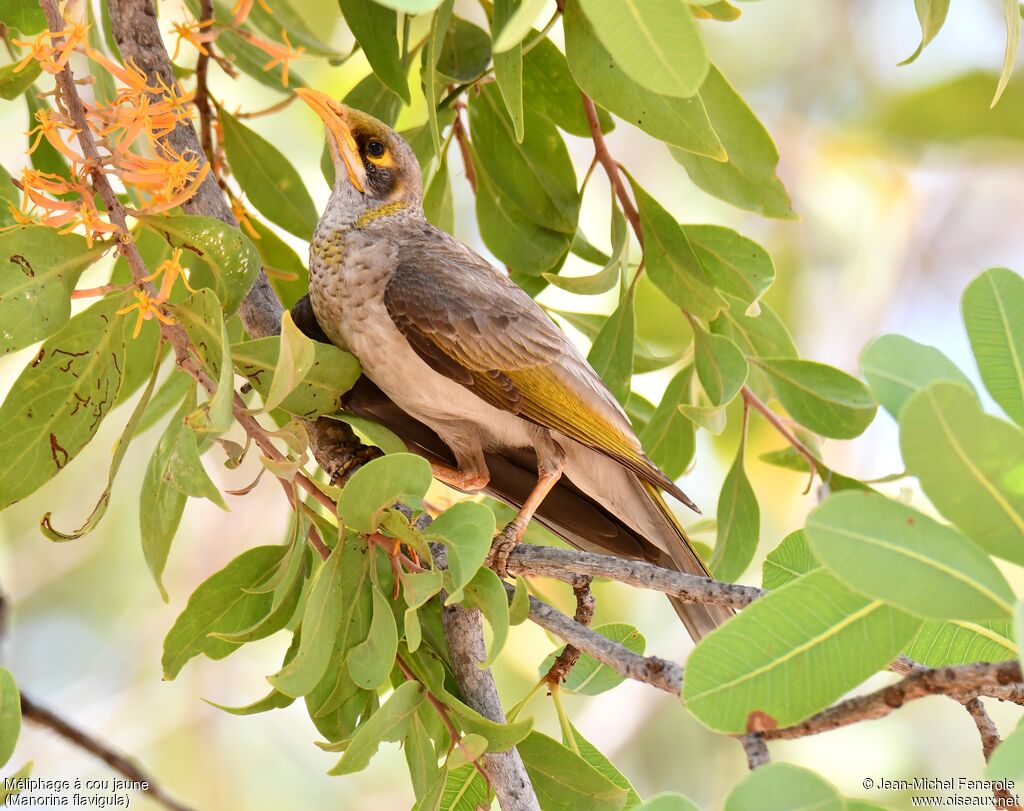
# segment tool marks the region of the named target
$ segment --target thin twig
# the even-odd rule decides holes
[[[127,756],[117,751],[105,743],[90,735],[34,701],[21,692],[21,707],[22,717],[37,725],[49,729],[77,747],[90,753],[105,763],[112,769],[130,781],[145,784],[144,792],[156,802],[173,811],[191,811],[190,807],[183,804],[172,797],[156,783],[153,777],[142,769]]]
[[[588,576],[578,575],[572,584],[576,605],[574,620],[581,625],[589,626],[595,612],[596,602],[591,590],[592,577]],[[581,656],[582,651],[569,643],[556,658],[546,676],[547,681],[551,684],[556,686],[564,681]]]
[[[215,154],[214,149],[212,130],[212,112],[210,102],[208,86],[208,72],[210,59],[213,52],[213,42],[206,44],[206,49],[199,52],[196,69],[196,83],[195,104],[199,114],[200,124],[200,141],[204,152],[212,161]],[[200,26],[213,24],[213,9],[212,0],[201,0],[200,9]]]
[[[738,737],[738,739],[742,746],[747,758],[748,768],[752,771],[760,767],[770,763],[770,756],[767,746],[761,733],[755,732]]]
[[[787,442],[808,462],[810,471],[810,480],[804,492],[809,492],[816,470],[824,480],[826,471],[813,452],[803,443],[799,440],[778,415],[763,402],[748,386],[744,385],[740,391],[744,402],[758,411]]]
[[[464,105],[460,102],[455,105],[455,116],[452,126],[455,137],[458,143],[467,180],[474,194],[476,194],[478,186],[478,180],[469,145],[466,130],[462,120],[462,112]]]
[[[639,215],[628,193],[617,163],[609,151],[603,135],[597,111],[593,101],[585,94],[581,94],[584,108],[594,145],[595,155],[602,166],[618,197],[624,213],[642,247],[643,237]]]

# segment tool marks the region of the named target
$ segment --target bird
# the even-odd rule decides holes
[[[519,510],[495,538],[490,559],[499,575],[535,515],[572,545],[646,559],[703,577],[710,574],[660,491],[664,491],[698,513],[696,504],[646,456],[624,410],[573,343],[529,295],[492,264],[457,239],[427,222],[423,211],[420,166],[410,144],[384,123],[317,90],[299,87],[296,92],[324,123],[335,174],[333,189],[310,243],[308,309],[327,340],[357,357],[367,379],[361,393],[364,412],[387,412],[420,438],[405,441],[425,452],[436,479],[464,493],[494,491]],[[728,619],[732,611],[719,607],[670,600],[695,641]],[[596,528],[583,514],[604,519],[596,537],[585,535]],[[360,392],[345,403],[358,408]]]

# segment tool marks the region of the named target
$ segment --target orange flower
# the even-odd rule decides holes
[[[24,69],[31,61],[35,60],[45,69],[52,73],[58,72],[60,68],[53,59],[56,50],[51,43],[54,34],[49,31],[43,31],[31,40],[12,39],[12,43],[20,47],[29,48],[29,53],[14,67],[14,72],[17,73]]]
[[[39,125],[25,134],[30,135],[37,134],[36,138],[28,150],[28,154],[35,152],[44,137],[58,151],[74,163],[84,163],[84,157],[70,148],[60,136],[59,129],[69,130],[72,134],[76,134],[80,131],[75,128],[69,118],[59,113],[41,107],[34,116]]]
[[[281,35],[284,45],[263,40],[247,31],[242,30],[238,32],[243,38],[273,58],[263,65],[263,70],[267,71],[278,65],[282,67],[282,85],[288,87],[288,73],[290,61],[296,59],[305,51],[305,47],[292,48],[286,31],[282,29]]]
[[[144,281],[152,281],[162,275],[160,289],[154,301],[160,303],[166,302],[172,291],[175,281],[180,277],[186,288],[191,292],[196,292],[189,284],[180,261],[183,249],[177,248],[173,253],[171,258],[164,261],[148,276],[144,277]]]
[[[144,321],[156,318],[162,323],[170,325],[175,323],[174,319],[161,311],[159,301],[149,296],[145,291],[133,290],[136,301],[116,311],[116,314],[121,315],[127,314],[134,310],[138,310],[138,314],[132,338],[138,338]]]
[[[177,37],[174,51],[172,57],[172,61],[177,59],[182,42],[188,42],[202,54],[208,56],[209,52],[203,44],[216,39],[217,33],[213,31],[202,31],[213,26],[213,19],[200,22],[195,20],[172,23],[172,31]]]
[[[241,200],[232,196],[230,197],[231,205],[231,211],[239,225],[242,228],[249,234],[251,238],[257,240],[261,239],[260,235],[253,226],[248,212]]]
[[[198,174],[205,175],[199,164],[199,156],[194,154],[190,157],[184,157],[166,146],[162,146],[165,157],[144,157],[131,153],[122,154],[117,162],[115,169],[118,176],[127,184],[152,193],[155,201],[165,201],[185,189]]]
[[[232,21],[232,26],[239,26],[244,23],[253,8],[254,0],[237,0],[231,10],[233,16]],[[273,14],[272,8],[263,0],[259,0],[260,6],[269,14]]]
[[[118,64],[99,51],[87,46],[86,51],[87,56],[118,79],[126,86],[127,90],[122,89],[114,103],[120,103],[128,101],[140,93],[148,93],[157,94],[161,92],[160,88],[149,86],[146,74],[129,58],[124,66]]]

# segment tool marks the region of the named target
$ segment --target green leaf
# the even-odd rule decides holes
[[[284,546],[260,546],[244,552],[203,582],[193,593],[164,640],[162,663],[164,680],[173,680],[191,658],[203,654],[212,659],[222,659],[241,646],[209,636],[211,632],[231,633],[250,626],[270,609],[273,599],[272,593],[253,593],[250,589],[257,586],[273,573],[286,550]]]
[[[509,601],[502,581],[491,569],[484,567],[479,569],[470,581],[464,587],[463,605],[478,609],[491,627],[492,641],[485,660],[478,665],[483,669],[492,666],[507,640],[510,623],[510,614]]]
[[[297,697],[309,693],[321,679],[328,667],[343,616],[343,599],[348,600],[352,596],[345,593],[343,586],[346,575],[344,564],[346,560],[345,545],[339,542],[329,557],[317,571],[311,580],[302,617],[302,634],[299,646],[294,658],[268,680],[273,687],[286,695]]]
[[[424,533],[429,539],[443,543],[448,553],[448,570],[451,576],[451,584],[446,586],[449,592],[448,604],[461,600],[461,590],[473,579],[488,554],[495,529],[495,515],[485,504],[465,501],[454,505],[439,515]],[[373,463],[360,470],[369,468]]]
[[[960,369],[939,350],[934,347],[918,343],[901,335],[887,334],[877,338],[870,343],[861,356],[862,373],[882,405],[893,417],[898,419],[902,407],[913,394],[936,380],[945,380],[955,382],[973,391],[973,386]]]
[[[624,681],[624,677],[606,665],[595,659],[587,653],[583,653],[562,684],[562,688],[571,692],[591,696],[598,695],[616,687]],[[611,623],[594,627],[593,630],[636,654],[643,654],[646,647],[646,639],[638,629],[626,623]],[[537,670],[542,677],[547,674],[559,654],[564,650],[564,646],[547,656]]]
[[[61,235],[51,228],[43,226],[22,227],[0,234],[0,257],[5,257],[9,263],[0,275],[0,319],[3,323],[3,330],[0,334],[0,356],[44,339],[66,324],[70,316],[70,295],[83,271],[99,257],[106,247],[98,242],[90,249],[83,237],[71,234]]]
[[[294,616],[302,594],[309,569],[310,554],[307,552],[304,540],[309,521],[303,517],[298,526],[300,532],[293,540],[289,550],[282,560],[274,576],[260,587],[259,592],[269,592],[274,594],[273,603],[268,613],[250,626],[233,633],[213,632],[211,636],[229,642],[242,644],[263,639],[288,626]]]
[[[969,284],[963,294],[961,305],[963,318],[982,380],[992,397],[1017,424],[1024,427],[1024,278],[1006,268],[995,268],[986,271]]]
[[[995,620],[1012,616],[1013,593],[1005,578],[987,554],[957,532],[906,506],[877,494],[850,491],[833,495],[810,514],[807,520],[806,534],[815,557],[838,578],[852,588],[868,596],[878,598],[924,618],[936,619]]]
[[[1014,67],[1021,34],[1021,16],[1019,0],[1004,0],[1004,15],[1007,31],[1004,61],[998,85],[991,103],[992,108],[997,104],[1012,75]]]
[[[225,511],[228,509],[219,490],[207,473],[202,463],[196,434],[188,425],[189,416],[185,416],[185,426],[168,456],[166,474],[167,481],[181,493],[191,497],[208,499]]]
[[[419,500],[424,496],[432,481],[432,475],[429,463],[421,457],[413,454],[401,453],[388,455],[373,460],[359,469],[346,484],[338,500],[338,515],[349,529],[362,533],[369,533],[376,530],[384,513],[396,503],[409,499]]]
[[[898,64],[901,66],[911,63],[916,60],[926,46],[931,42],[941,29],[946,19],[949,6],[949,0],[915,0],[915,6],[921,29],[922,34],[920,43],[914,52],[908,57]]]
[[[1024,431],[1007,422],[983,413],[975,395],[957,384],[940,381],[917,393],[904,406],[900,418],[900,448],[908,471],[918,478],[922,489],[940,513],[989,553],[1024,564]]]
[[[694,16],[698,19],[712,19],[717,21],[726,22],[734,21],[740,17],[742,12],[739,8],[724,0],[718,0],[711,2],[705,2],[691,3],[691,9]]]
[[[758,301],[775,280],[775,269],[771,257],[760,245],[730,229],[714,225],[684,225],[683,230],[710,283],[719,290],[734,296],[749,306]]]
[[[878,408],[865,385],[855,378],[831,366],[811,361],[784,358],[760,359],[750,358],[752,362],[768,374],[782,404],[793,418],[803,426],[823,436],[840,439],[849,439],[861,435],[873,419]]]
[[[473,162],[478,166],[478,186],[475,202],[476,219],[484,243],[497,258],[515,271],[533,276],[557,269],[562,263],[569,249],[571,240],[569,235],[540,226],[523,214],[518,206],[507,193],[491,182],[477,160]]]
[[[687,707],[705,725],[721,733],[740,734],[747,732],[749,724],[789,726],[823,709],[891,661],[902,650],[918,628],[920,621],[879,601],[863,597],[847,589],[829,573],[821,569],[805,575],[758,600],[700,642],[689,657],[683,693]]]
[[[728,336],[739,346],[748,357],[774,358],[798,358],[798,352],[791,336],[779,316],[766,303],[758,302],[757,312],[747,312],[750,308],[744,306],[742,301],[727,294],[723,295],[729,306],[710,324],[712,333]],[[755,373],[759,374],[757,369],[752,368],[750,372],[752,381]]]
[[[201,361],[216,382],[216,392],[204,406],[186,417],[186,424],[199,433],[217,434],[226,432],[233,425],[234,377],[231,364],[229,339],[220,304],[212,290],[203,288],[174,308],[175,317],[187,333]]]
[[[31,89],[33,84],[38,77],[41,71],[39,63],[33,60],[26,64],[20,71],[16,71],[17,63],[0,67],[0,98],[10,101],[16,100],[20,96]]]
[[[684,150],[718,161],[727,160],[726,151],[710,121],[708,113],[699,95],[688,98],[678,98],[659,95],[632,81],[619,66],[598,38],[580,7],[580,0],[567,0],[563,14],[566,54],[570,70],[580,88],[599,105],[658,139]],[[588,135],[587,131],[573,134]]]
[[[688,798],[680,794],[672,793],[661,793],[651,798],[647,801],[640,805],[636,806],[637,811],[700,811],[700,808]]]
[[[218,108],[218,121],[222,127],[225,155],[239,185],[256,209],[274,223],[303,240],[311,238],[319,218],[315,206],[298,173],[285,156],[272,144],[257,133],[244,125],[222,108]]]
[[[494,52],[499,53],[507,51],[522,42],[530,31],[547,4],[547,0],[522,0],[519,6],[512,14],[497,34],[494,41]]]
[[[484,86],[470,101],[470,126],[474,136],[474,147],[482,167],[495,188],[508,195],[518,208],[520,214],[540,226],[572,235],[576,232],[579,208],[575,174],[566,145],[556,127],[548,120],[530,110],[526,112],[528,134],[519,140],[503,107],[498,89],[493,83]]]
[[[726,305],[725,299],[713,289],[683,230],[671,215],[663,208],[631,178],[632,188],[637,201],[642,228],[645,238],[644,248],[648,277],[673,303],[690,313],[703,319],[713,319]]]
[[[415,795],[421,801],[429,792],[431,787],[439,777],[438,759],[430,733],[423,719],[423,711],[432,712],[433,708],[427,709],[421,707],[421,711],[414,715],[410,720],[407,733],[402,746]]]
[[[962,620],[947,622],[925,622],[904,652],[915,661],[930,667],[942,667],[982,661],[993,662],[1019,657],[1018,645],[1014,643],[1009,621],[987,621],[978,623]]]
[[[340,7],[349,28],[363,50],[375,75],[408,105],[411,101],[406,72],[400,60],[397,32],[397,13],[392,9],[386,8],[370,0],[339,0]]]
[[[562,729],[564,745],[580,755],[585,761],[617,786],[628,792],[623,809],[633,809],[640,805],[641,801],[639,796],[630,782],[614,765],[609,759],[605,756],[589,741],[583,737],[570,721]]]
[[[762,587],[767,590],[775,590],[796,578],[820,567],[820,563],[815,559],[808,544],[804,530],[798,530],[787,535],[777,547],[768,553],[762,567]]]
[[[728,337],[705,332],[695,320],[693,326],[694,338],[695,366],[699,380],[712,405],[723,406],[729,403],[739,392],[747,378],[748,370],[747,361],[738,346]]]
[[[616,309],[602,327],[595,338],[587,358],[588,362],[601,377],[617,400],[621,403],[625,403],[629,396],[633,369],[633,349],[636,331],[633,294],[628,290],[620,301]]]
[[[11,786],[19,785],[19,781],[25,780],[29,778],[31,774],[33,763],[30,761],[9,777]],[[7,788],[7,779],[0,786],[0,807],[6,806],[8,799],[19,794],[22,790],[19,788]]]
[[[623,276],[623,271],[627,264],[629,243],[627,222],[614,198],[612,202],[611,231],[612,255],[598,273],[589,276],[577,277],[565,277],[560,275],[545,273],[544,278],[556,287],[578,295],[597,295],[611,290]]]
[[[146,468],[142,484],[139,514],[141,541],[144,557],[164,601],[168,602],[168,595],[162,581],[162,575],[166,565],[171,544],[180,522],[188,497],[170,482],[170,463],[183,437],[189,431],[185,425],[185,417],[195,409],[196,401],[195,386],[190,384],[186,398],[168,424],[157,445]]]
[[[687,5],[679,0],[579,0],[580,6],[601,42],[625,74],[652,92],[669,97],[690,97],[697,92],[708,73],[709,64],[703,41]]]
[[[421,803],[414,807],[414,811],[477,811],[481,808],[486,808],[491,799],[489,787],[484,779],[471,763],[454,770],[443,769],[434,785]]]
[[[282,318],[278,358],[271,384],[265,400],[264,406],[267,412],[277,408],[299,385],[307,376],[315,361],[315,342],[303,334],[295,325],[289,312],[285,312]]]
[[[441,4],[442,0],[377,0],[381,5],[412,15],[417,15],[426,13],[434,10]]]
[[[347,666],[350,674],[357,685],[365,689],[376,689],[384,683],[395,664],[398,642],[398,632],[394,616],[389,603],[377,585],[372,584],[373,613],[369,632],[365,640],[350,650],[347,659]]]
[[[549,38],[544,37],[524,55],[523,89],[524,97],[530,99],[530,108],[549,120],[565,132],[585,138],[591,138],[589,125],[580,97],[580,91],[571,73],[565,56]],[[598,116],[602,134],[614,129],[614,122],[604,110],[598,109]],[[604,264],[608,257],[603,257],[595,264]],[[527,2],[520,9],[527,8]]]
[[[543,808],[553,810],[585,808],[589,811],[617,811],[623,807],[627,793],[583,758],[557,741],[538,732],[531,732],[517,747]]]
[[[451,23],[454,0],[445,0],[431,17],[430,28],[423,54],[421,77],[428,114],[427,128],[430,134],[434,153],[444,161],[443,147],[440,134],[441,128],[438,115],[439,96],[443,88],[443,80],[437,71],[437,64],[444,46],[445,36]]]
[[[204,699],[207,704],[235,716],[245,716],[263,713],[275,709],[283,709],[294,703],[295,698],[284,694],[272,689],[266,696],[247,705],[239,706],[229,706],[220,704]]]
[[[717,539],[709,566],[716,579],[732,582],[737,580],[749,566],[757,549],[760,531],[760,511],[758,501],[745,471],[744,462],[746,439],[745,435],[741,440],[736,457],[724,481],[719,498],[717,513]]]
[[[107,484],[94,508],[81,527],[69,534],[62,533],[53,527],[51,519],[52,513],[47,511],[40,522],[43,534],[51,540],[63,542],[77,539],[92,531],[102,519],[108,507],[116,475],[147,407],[158,377],[160,363],[156,362],[153,367],[148,385],[133,410],[115,447],[108,474]]]
[[[471,733],[463,736],[458,747],[450,753],[446,762],[449,768],[456,768],[479,759],[487,750],[488,741],[481,736]]]
[[[695,451],[695,435],[693,423],[681,413],[678,406],[686,397],[693,371],[692,366],[687,366],[675,375],[668,385],[655,411],[639,435],[642,444],[649,457],[671,479],[677,478],[685,472],[693,458]]]
[[[312,419],[322,415],[331,415],[340,410],[343,396],[359,378],[361,370],[355,357],[332,345],[313,341],[313,359],[312,364],[295,389],[286,395],[280,404],[281,408],[300,417]],[[237,370],[247,378],[263,397],[269,396],[272,373],[277,368],[280,344],[277,336],[237,343],[231,348],[233,361]]]
[[[46,342],[14,383],[0,409],[0,457],[6,461],[0,473],[0,510],[29,495],[62,470],[93,437],[100,424],[114,405],[122,380],[125,348],[124,321],[114,312],[126,303],[126,296],[117,295],[98,302],[73,318]]]
[[[773,763],[754,770],[730,792],[725,804],[725,811],[846,811],[846,804],[833,786],[811,771],[786,763]]]
[[[208,266],[209,274],[195,269],[189,277],[194,288],[209,287],[216,293],[226,315],[231,315],[248,292],[261,268],[259,253],[248,238],[238,229],[213,218],[187,215],[141,215],[137,218],[145,225],[162,236],[173,247],[181,247],[195,254]]]
[[[440,74],[454,82],[464,83],[473,81],[482,75],[489,65],[491,58],[490,36],[481,28],[459,17],[452,17],[446,29],[442,47],[438,55],[437,70]]]
[[[770,136],[752,111],[713,64],[699,92],[712,126],[728,156],[725,163],[670,146],[673,157],[683,166],[694,183],[708,193],[738,207],[770,217],[785,219],[795,218],[790,199],[776,172],[778,153]]]
[[[8,28],[14,29],[27,36],[36,34],[47,28],[46,20],[40,6],[32,0],[0,0],[0,18]]]
[[[724,431],[727,424],[727,413],[725,407],[717,406],[695,405],[685,403],[678,405],[677,410],[697,427],[702,428],[714,436],[720,436]]]
[[[424,212],[428,221],[433,225],[449,233],[454,233],[454,205],[446,157],[439,164],[432,176],[424,192],[423,203]]]
[[[425,692],[421,684],[414,681],[406,681],[397,687],[388,700],[368,720],[361,724],[336,766],[327,773],[334,775],[344,775],[360,771],[366,767],[382,741],[398,741],[404,738],[407,725],[419,706],[425,699]]]
[[[992,754],[984,773],[986,778],[990,780],[1005,780],[1012,781],[1011,785],[1018,786],[1024,781],[1024,726],[1019,726],[1005,738]]]
[[[13,753],[20,733],[21,721],[21,708],[20,693],[12,674],[4,668],[0,668],[0,767],[4,766],[10,759]]]
[[[521,43],[493,55],[495,79],[513,126],[513,141],[523,142],[527,123],[524,113],[523,92],[523,49]],[[492,17],[492,41],[509,22],[521,4],[521,0],[495,0]]]
[[[530,607],[528,586],[525,579],[521,576],[517,576],[516,580],[515,591],[509,605],[509,616],[511,625],[520,625],[528,619]]]

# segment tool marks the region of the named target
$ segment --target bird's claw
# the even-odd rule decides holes
[[[511,553],[519,543],[525,527],[518,520],[514,519],[506,525],[502,531],[495,536],[485,562],[487,566],[495,571],[500,578],[504,579],[510,576],[506,566]]]

